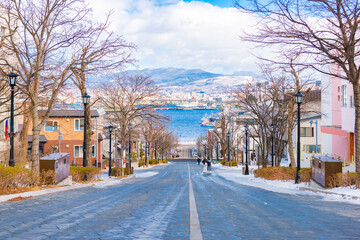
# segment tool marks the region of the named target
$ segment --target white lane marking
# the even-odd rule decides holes
[[[189,198],[190,218],[190,240],[198,240],[203,239],[200,223],[195,200],[193,188],[191,179],[190,174],[190,168],[188,163],[189,185]]]

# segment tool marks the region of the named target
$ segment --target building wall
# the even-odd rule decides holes
[[[322,123],[321,132],[322,138],[323,154],[328,154],[341,159],[342,160],[351,160],[354,155],[354,140],[355,110],[352,104],[353,90],[352,86],[348,81],[339,79],[339,78],[323,75],[322,82],[323,87],[322,102]],[[340,72],[339,68],[334,68],[334,67],[328,70],[335,72]],[[345,85],[346,93],[343,91]],[[343,101],[346,97],[347,101]]]
[[[70,153],[70,164],[75,165],[81,165],[84,163],[82,162],[83,158],[82,157],[76,158],[74,156],[74,146],[78,145],[81,146],[83,145],[84,134],[84,130],[75,130],[75,119],[82,119],[80,118],[69,117],[67,118],[57,118],[49,117],[48,121],[58,121],[58,128],[61,132],[62,139],[60,142],[60,152],[65,152]],[[41,130],[40,135],[44,135],[46,137],[47,141],[44,146],[44,154],[46,155],[54,152],[59,145],[59,131],[54,131],[50,132],[45,130],[45,125]],[[98,149],[97,153],[95,153],[95,157],[92,157],[92,165],[96,164],[96,154],[97,154],[98,161],[100,162],[102,158],[102,150],[100,140],[98,142]],[[95,118],[92,118],[92,127],[94,127],[91,143],[92,145],[96,145],[96,143]],[[29,127],[29,131],[28,134],[32,134],[31,131],[32,127]]]

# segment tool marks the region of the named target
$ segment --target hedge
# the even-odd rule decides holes
[[[76,182],[83,181],[84,181],[84,179],[85,173],[88,181],[100,180],[101,174],[101,169],[96,167],[86,167],[74,166],[70,166],[70,175],[72,175],[72,180]]]
[[[254,172],[255,177],[260,177],[269,180],[294,180],[296,175],[296,168],[286,167],[268,167],[264,168],[256,169]],[[311,168],[302,168],[299,173],[301,183],[302,182],[309,182],[311,178],[311,174],[312,174]]]
[[[232,161],[222,160],[221,159],[220,163],[225,166],[231,166],[229,167],[238,166],[238,162],[233,160]]]
[[[117,176],[122,176],[122,172],[124,172],[124,176],[130,175],[129,174],[129,169],[127,168],[122,168],[114,167],[116,168],[112,168],[111,175],[114,176],[119,177]],[[131,170],[131,174],[133,174],[133,167]]]
[[[22,191],[21,189],[24,188],[39,186],[46,185],[53,185],[55,181],[55,174],[53,170],[41,171],[40,175],[36,174],[35,170],[31,170],[18,165],[16,165],[13,167],[8,166],[4,166],[0,163],[0,189],[1,193],[0,194],[7,193]]]

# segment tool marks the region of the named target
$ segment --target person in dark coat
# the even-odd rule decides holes
[[[201,161],[200,157],[199,156],[197,160],[198,164],[199,166]]]
[[[207,163],[207,171],[210,172],[211,172],[211,161],[209,157],[208,157],[206,161]]]

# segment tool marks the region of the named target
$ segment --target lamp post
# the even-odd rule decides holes
[[[147,132],[145,132],[144,136],[145,134],[145,165],[147,168],[147,155],[148,147],[147,136]]]
[[[318,120],[312,121],[314,120],[310,120],[309,122],[311,127],[314,122],[316,126],[316,147],[315,152],[317,155],[318,151],[317,148],[318,150]]]
[[[87,104],[88,104],[90,100],[90,97],[86,92],[83,96],[82,94],[82,99],[84,106],[84,132],[83,149],[83,167],[86,167],[87,165],[87,157],[86,153],[87,147],[86,142],[87,124]],[[88,175],[84,174],[84,180],[87,181],[87,176]]]
[[[156,138],[154,147],[155,155],[155,160],[157,160],[156,155],[157,149],[156,148],[157,140]]]
[[[271,150],[271,157],[272,161],[271,163],[273,168],[274,166],[274,139],[273,135],[274,129],[273,123],[272,122],[270,126],[272,127],[271,138],[272,145]]]
[[[249,175],[248,162],[248,126],[246,123],[245,128],[245,138],[246,136],[245,143],[245,156],[246,160],[245,171],[245,175]]]
[[[15,166],[14,155],[14,87],[16,86],[16,82],[18,75],[14,73],[11,73],[7,75],[8,77],[8,81],[11,88],[11,108],[10,127],[10,155],[9,166]]]
[[[111,166],[112,168],[111,162],[112,148],[111,139],[111,135],[113,127],[114,126],[110,125],[108,126],[109,134],[110,134],[109,137],[109,172],[108,174],[110,178],[111,175]]]
[[[128,126],[129,134],[129,142],[128,146],[129,144],[128,149],[129,150],[128,152],[129,158],[128,156],[129,160],[129,172],[128,172],[130,176],[131,170],[131,129],[132,125],[130,122]]]
[[[228,155],[227,153],[228,157],[228,162],[230,162],[230,132],[228,132],[227,135],[227,149]]]
[[[219,142],[217,140],[216,149],[216,155],[217,163],[219,160],[219,148],[218,150],[219,146]]]
[[[299,183],[299,179],[300,163],[300,106],[302,102],[303,98],[303,96],[300,91],[299,92],[295,94],[295,101],[298,105],[298,125],[297,142],[297,168],[295,182],[296,184]]]

